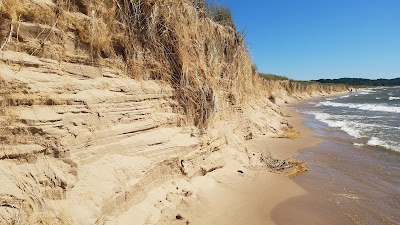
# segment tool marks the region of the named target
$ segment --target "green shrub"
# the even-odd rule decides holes
[[[234,28],[236,28],[235,27],[232,15],[230,10],[229,7],[213,2],[214,3],[207,2],[206,5],[206,14],[214,21],[223,25],[230,26]]]

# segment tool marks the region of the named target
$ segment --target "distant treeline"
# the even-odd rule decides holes
[[[374,79],[354,78],[340,78],[338,79],[324,79],[314,80],[314,81],[322,83],[326,83],[343,84],[354,86],[400,86],[400,78],[388,79]]]

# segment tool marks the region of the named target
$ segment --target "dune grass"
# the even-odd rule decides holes
[[[288,80],[290,79],[284,76],[274,74],[266,73],[259,73],[259,75],[263,78],[267,80]]]

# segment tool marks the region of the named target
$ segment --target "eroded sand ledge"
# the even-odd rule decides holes
[[[309,96],[318,96],[328,94],[319,90],[314,92],[289,94],[277,83],[275,104],[267,98],[254,100],[251,104],[225,112],[219,119],[215,119],[205,132],[193,126],[183,126],[184,114],[173,97],[173,89],[168,85],[153,81],[135,81],[110,68],[102,68],[59,62],[14,52],[0,52],[2,57],[0,67],[1,77],[4,82],[3,93],[9,104],[4,110],[1,117],[2,129],[2,154],[0,164],[2,206],[0,210],[2,221],[7,223],[16,219],[33,224],[155,224],[185,221],[187,216],[182,214],[183,220],[176,219],[180,209],[195,207],[197,201],[202,199],[207,190],[218,189],[225,185],[236,185],[254,177],[265,165],[268,150],[278,149],[268,137],[286,136],[283,128],[288,126],[288,115],[281,112],[281,105]],[[287,179],[273,174],[265,175],[265,182],[271,185],[271,190],[292,186],[294,191],[286,197],[304,193]],[[293,153],[282,154],[281,150],[273,153],[284,158]]]

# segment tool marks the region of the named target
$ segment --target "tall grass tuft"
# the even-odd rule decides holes
[[[223,25],[230,26],[233,28],[235,28],[235,26],[232,15],[230,10],[227,6],[219,4],[219,3],[212,2],[210,3],[206,3],[206,12],[207,14],[213,21]]]

